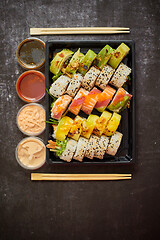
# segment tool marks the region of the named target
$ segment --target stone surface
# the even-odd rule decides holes
[[[129,0],[108,0],[69,1],[63,0],[59,1],[39,0],[18,1],[6,0],[0,0],[0,9],[1,28],[0,35],[1,40],[0,51],[0,110],[1,116],[0,139],[0,240],[21,239],[25,240],[30,239],[80,240],[119,239],[127,240],[154,239],[159,233],[160,205],[160,182],[159,178],[160,156],[159,146],[160,142],[159,121],[160,114],[159,107],[159,91],[160,87],[159,80],[160,71],[159,48],[159,9],[160,5],[158,0],[149,1]],[[41,40],[58,39],[102,39],[106,40],[113,39],[133,39],[136,44],[136,113],[137,163],[133,166],[90,166],[86,167],[54,166],[46,165],[38,171],[43,172],[52,172],[69,173],[73,172],[108,173],[133,173],[132,181],[80,182],[30,182],[30,172],[21,168],[15,160],[15,147],[24,136],[18,129],[16,125],[16,113],[24,103],[17,97],[15,85],[17,78],[24,70],[18,65],[15,54],[17,46],[23,39],[29,37],[29,27],[73,27],[77,26],[125,26],[131,28],[131,33],[127,35],[108,35],[42,36]],[[44,99],[41,104],[46,104]]]

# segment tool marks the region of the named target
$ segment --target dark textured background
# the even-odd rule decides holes
[[[51,239],[58,240],[97,240],[101,239],[142,240],[154,239],[159,235],[160,215],[160,153],[159,146],[160,142],[159,119],[160,115],[159,106],[159,92],[160,88],[159,81],[160,70],[159,49],[159,14],[160,2],[151,0],[109,0],[89,1],[60,0],[24,0],[20,1],[0,0],[0,11],[1,26],[0,35],[1,39],[0,52],[0,79],[0,111],[1,117],[0,136],[0,239],[5,240]],[[17,78],[24,71],[17,63],[15,54],[17,46],[22,40],[29,36],[29,27],[73,27],[77,26],[120,26],[131,27],[131,34],[127,35],[53,36],[42,36],[41,40],[57,39],[102,39],[106,40],[113,39],[133,39],[136,44],[136,71],[137,91],[136,100],[137,104],[136,111],[137,163],[133,166],[112,166],[100,167],[96,166],[80,167],[67,167],[45,165],[40,172],[88,172],[92,173],[106,172],[134,173],[132,181],[80,182],[30,182],[30,172],[21,168],[15,160],[15,148],[17,144],[24,136],[16,127],[16,115],[19,108],[24,104],[17,96],[15,87]],[[44,98],[42,104],[46,103]]]

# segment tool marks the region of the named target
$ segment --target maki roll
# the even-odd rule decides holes
[[[84,54],[80,52],[80,49],[78,49],[78,51],[74,53],[74,54],[71,59],[65,70],[65,74],[69,76],[70,77],[72,77],[76,72],[76,71],[78,68],[80,64],[80,60],[84,57]]]
[[[129,103],[130,99],[131,99],[132,95],[131,95],[123,88],[119,88],[112,101],[107,108],[112,111],[115,112],[119,112],[125,109]]]
[[[73,77],[70,82],[68,87],[66,91],[66,93],[72,97],[74,97],[80,88],[82,83],[83,78],[81,74],[77,73],[78,74],[74,74]]]
[[[113,156],[116,155],[117,152],[121,142],[123,135],[123,134],[119,132],[115,132],[110,139],[110,141],[107,148],[106,153]]]
[[[100,73],[100,70],[96,69],[98,68],[92,67],[90,69],[85,75],[82,82],[82,88],[83,86],[86,90],[90,91],[93,87],[97,78]]]
[[[82,162],[83,159],[87,148],[88,140],[82,137],[80,137],[78,141],[77,148],[75,153],[73,157],[73,159],[77,160],[81,162]]]
[[[85,56],[81,59],[80,64],[78,71],[83,75],[87,74],[86,73],[89,69],[91,65],[95,58],[96,58],[97,54],[92,51],[93,50],[88,50],[88,51]]]
[[[51,110],[51,117],[57,119],[55,120],[59,120],[61,117],[63,113],[64,113],[72,99],[73,98],[68,95],[64,95],[60,97],[53,103],[53,106]]]
[[[82,88],[80,88],[80,89],[70,105],[68,109],[69,111],[76,115],[78,115],[79,112],[81,108],[84,101],[85,101],[85,97],[88,93],[88,91]]]
[[[114,112],[112,116],[108,122],[103,132],[106,136],[110,136],[114,134],[114,133],[117,129],[120,123],[121,119],[121,115],[118,114]]]
[[[98,77],[95,83],[95,85],[102,89],[103,90],[105,89],[112,76],[115,71],[116,70],[111,67],[112,66],[107,65],[105,66],[104,67]]]
[[[64,75],[63,75],[59,77],[51,86],[49,90],[50,94],[57,98],[64,94],[69,83],[71,79],[68,77]]]
[[[82,125],[82,129],[81,136],[82,136],[89,139],[93,131],[93,130],[95,127],[97,119],[98,119],[100,118],[96,115],[91,115],[86,119],[88,120],[83,120]]]
[[[85,154],[85,158],[86,157],[90,159],[93,159],[96,147],[97,140],[96,139],[94,135],[91,135],[91,136],[88,142]]]
[[[91,114],[92,111],[98,100],[99,94],[102,92],[95,87],[85,96],[85,99],[82,105],[82,109],[81,110],[87,114],[89,114],[87,115]]]
[[[99,94],[98,100],[95,106],[95,107],[99,112],[103,112],[108,105],[109,103],[112,99],[114,94],[115,94],[116,90],[112,88],[108,85],[107,86],[103,92]]]
[[[68,49],[63,49],[62,51],[57,53],[51,62],[50,67],[50,71],[55,75],[57,75],[60,71],[62,69],[63,65],[67,59],[71,57],[73,53],[73,52]]]
[[[70,130],[68,134],[68,138],[69,137],[77,141],[78,141],[79,138],[81,134],[82,130],[82,122],[84,121],[80,116],[76,116],[74,120]]]
[[[119,47],[118,45],[118,47],[112,55],[108,63],[108,64],[114,68],[115,70],[119,64],[128,53],[129,53],[130,49],[126,44],[122,43],[122,45],[121,43]]]
[[[114,49],[113,49],[108,45],[106,45],[98,54],[94,62],[95,65],[102,70],[103,68],[106,64],[110,58],[113,53],[114,53]]]
[[[76,150],[77,146],[77,142],[75,140],[69,139],[68,141],[65,149],[60,157],[60,159],[64,160],[65,161],[69,162],[71,161],[74,154]]]
[[[127,78],[130,73],[131,73],[131,69],[129,67],[122,63],[120,63],[120,64],[113,76],[110,82],[110,84],[111,84],[118,88],[122,87],[125,82],[126,82],[128,78]]]
[[[68,134],[69,130],[70,130],[73,123],[73,121],[70,117],[66,116],[64,116],[60,121],[56,129],[56,131],[55,135],[57,140],[61,141],[65,140],[65,139]]]
[[[100,136],[102,135],[104,131],[106,126],[112,115],[112,114],[107,111],[104,111],[100,117],[96,120],[96,122],[93,132],[95,135]]]
[[[101,158],[102,156],[101,160],[103,158],[102,155],[103,157],[107,149],[109,142],[109,140],[110,138],[104,135],[103,134],[100,138],[100,143],[99,144],[101,148]]]

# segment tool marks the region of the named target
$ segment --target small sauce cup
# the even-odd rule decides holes
[[[46,161],[46,148],[43,142],[40,138],[34,137],[29,137],[22,139],[17,146],[15,152],[16,159],[20,166],[26,169],[30,170],[34,170],[38,169],[44,165]]]
[[[16,53],[17,60],[20,65],[24,68],[30,70],[34,69],[38,69],[42,67],[44,65],[45,61],[45,43],[41,40],[37,38],[31,37],[24,40],[18,45]]]
[[[45,130],[46,126],[46,115],[45,110],[42,105],[35,103],[31,103],[23,106],[18,112],[16,122],[17,120],[17,125],[20,131],[24,134],[30,136],[37,136],[39,135]]]
[[[39,71],[34,70],[30,70],[21,74],[18,79],[16,85],[16,90],[18,95],[23,101],[28,102],[37,102],[41,100],[45,95],[45,76]]]

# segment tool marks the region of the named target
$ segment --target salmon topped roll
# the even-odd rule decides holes
[[[125,109],[129,103],[132,96],[132,95],[127,92],[124,88],[119,88],[114,97],[112,101],[107,108],[112,111],[115,112],[119,112]]]
[[[51,110],[51,117],[57,119],[58,121],[61,117],[63,113],[64,113],[72,99],[73,98],[68,95],[64,95],[60,97],[55,101]]]
[[[112,76],[115,71],[116,70],[111,67],[112,66],[106,65],[102,70],[96,81],[95,85],[99,87],[103,90],[105,89],[110,80]]]
[[[88,96],[85,96],[85,99],[82,105],[82,111],[89,115],[89,113],[90,115],[92,111],[97,102],[99,95],[102,92],[95,87],[86,95]]]
[[[116,90],[112,88],[108,85],[107,86],[103,92],[99,95],[98,100],[95,106],[95,107],[99,112],[103,112],[108,105],[109,103],[112,99],[114,94],[115,94]]]
[[[83,103],[85,99],[85,97],[88,93],[88,91],[82,88],[80,88],[80,89],[70,105],[68,109],[69,111],[76,115],[78,115],[78,114],[81,109]]]
[[[86,73],[82,82],[82,88],[83,86],[86,90],[90,91],[94,86],[95,82],[97,78],[100,73],[100,70],[96,69],[98,68],[92,67],[91,67],[89,71]]]

